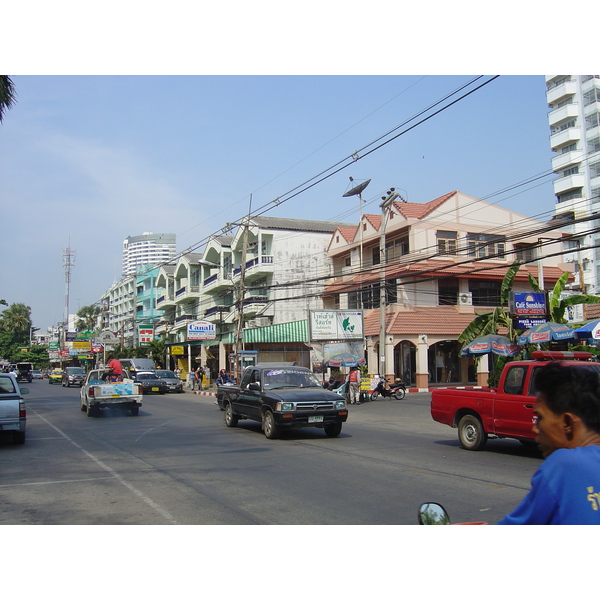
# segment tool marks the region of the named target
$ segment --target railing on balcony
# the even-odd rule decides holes
[[[205,310],[204,315],[205,317],[210,316],[219,312],[229,312],[231,308],[231,306],[215,306]]]
[[[181,322],[189,320],[196,320],[196,317],[193,315],[182,315],[180,316],[175,318],[175,324],[181,323]]]
[[[260,303],[264,303],[268,302],[268,298],[265,296],[251,296],[253,297],[245,298],[243,302],[244,306],[252,304]]]
[[[204,280],[204,286],[207,286],[216,281],[218,277],[218,273],[215,273],[215,274],[211,276]]]
[[[176,291],[175,296],[177,297],[186,292],[186,286],[184,286],[182,287]]]

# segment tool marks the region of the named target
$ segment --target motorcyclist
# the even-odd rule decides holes
[[[221,369],[219,373],[219,375],[216,380],[216,385],[218,386],[220,385],[233,384],[235,383],[233,379],[228,375],[225,369]]]

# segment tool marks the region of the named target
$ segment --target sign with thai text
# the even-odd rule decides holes
[[[340,341],[364,339],[363,326],[363,315],[362,311],[331,310],[321,310],[319,311],[310,311],[310,337],[311,341],[323,341],[336,340]]]

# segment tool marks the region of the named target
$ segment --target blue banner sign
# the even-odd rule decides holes
[[[546,294],[543,292],[538,293],[528,292],[512,292],[509,301],[509,308],[511,315],[515,317],[530,318],[534,317],[541,318],[547,314],[547,309]]]

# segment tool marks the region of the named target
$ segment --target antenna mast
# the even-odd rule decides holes
[[[63,251],[63,266],[65,270],[65,282],[66,286],[65,293],[65,305],[64,322],[65,332],[68,327],[69,311],[69,298],[71,275],[71,270],[75,263],[75,250],[71,250],[70,243],[70,238],[68,248]]]

